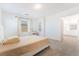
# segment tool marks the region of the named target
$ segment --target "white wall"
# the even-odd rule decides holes
[[[4,40],[4,31],[2,21],[2,10],[0,10],[0,41]]]
[[[46,36],[53,39],[58,40],[62,39],[61,38],[61,23],[62,17],[71,16],[69,15],[79,14],[79,8],[75,8],[68,10],[60,12],[60,13],[55,14],[47,16],[46,17]],[[63,24],[62,23],[62,25],[63,25]]]
[[[17,15],[12,13],[6,12],[3,11],[2,14],[2,18],[4,30],[4,33],[5,39],[12,36],[16,36],[17,34],[17,21],[15,17]]]
[[[46,31],[46,36],[50,38],[51,39],[60,39],[61,35],[60,37],[61,33],[61,31],[60,24],[61,26],[59,18],[56,16],[47,16],[46,19],[46,28],[45,33]]]
[[[53,39],[60,40],[61,38],[61,21],[62,17],[63,17],[71,15],[78,14],[79,12],[79,8],[76,8],[72,9],[60,12],[61,13],[54,14],[47,16],[46,16],[45,20],[46,18],[46,23],[45,28],[46,36]],[[2,15],[3,25],[5,29],[4,32],[5,30],[5,38],[12,36],[18,35],[17,34],[17,20],[15,18],[16,14],[8,13],[10,12],[3,12]],[[37,25],[38,21],[35,21],[38,19],[35,19],[34,22],[35,26],[34,24],[33,29],[36,29],[34,30],[38,29]],[[40,20],[40,19],[39,18],[39,20]],[[43,33],[43,32],[42,31],[42,33]],[[41,35],[42,35],[42,34],[41,33]]]
[[[60,23],[62,22],[61,21],[63,17],[70,16],[75,14],[79,14],[79,8],[78,7],[76,8],[72,8],[74,9],[67,10],[54,14],[47,16],[45,16],[45,22],[46,20],[45,27],[45,34],[48,38],[57,40],[61,40],[61,25],[64,25]],[[43,37],[44,33],[43,25],[44,21],[43,23],[44,17],[41,17],[39,18],[31,20],[33,21],[33,24],[32,28],[33,26],[33,31],[36,31],[40,33],[41,36],[42,35]],[[38,30],[38,24],[41,20],[42,22],[42,31],[40,32]]]

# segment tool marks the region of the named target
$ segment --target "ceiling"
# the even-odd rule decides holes
[[[42,8],[39,10],[35,10],[34,7],[35,3],[0,3],[0,7],[5,11],[6,11],[18,14],[25,15],[23,14],[28,14],[34,17],[43,16],[44,16],[48,15],[53,14],[64,11],[65,10],[66,10],[79,6],[79,4],[77,3],[44,3],[40,4],[42,5]]]

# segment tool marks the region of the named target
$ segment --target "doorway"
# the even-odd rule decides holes
[[[62,18],[62,26],[63,24],[62,29],[62,36],[63,48],[63,52],[65,52],[65,55],[79,55],[79,34],[78,36],[79,28],[79,23],[78,25],[79,21],[79,14],[74,14],[76,15],[73,15],[65,17]]]

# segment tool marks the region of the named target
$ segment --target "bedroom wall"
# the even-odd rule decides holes
[[[59,40],[61,39],[61,21],[60,21],[62,19],[62,17],[69,16],[69,15],[78,14],[79,13],[79,8],[73,8],[74,9],[66,10],[66,11],[63,11],[59,13],[54,14],[47,16],[45,18],[46,19],[45,32],[47,37],[52,38],[52,39]],[[9,13],[9,12],[3,12],[3,14],[2,15],[3,17],[2,16],[3,24],[5,29],[4,31],[5,31],[5,36],[6,38],[11,36],[14,36],[17,35],[17,23],[16,23],[15,14]],[[38,23],[38,21],[36,21],[37,19],[34,20],[35,24],[34,26],[33,29],[35,29],[36,31],[37,25],[36,24]],[[44,34],[43,31],[41,35]],[[40,20],[40,19],[39,19]],[[36,22],[37,22],[37,23]],[[10,26],[11,25],[11,26]]]
[[[24,16],[14,13],[3,11],[2,12],[2,19],[4,31],[4,35],[5,39],[9,37],[16,36],[18,35],[18,32],[19,32],[20,35],[20,29],[19,28],[18,25],[20,24],[18,24],[16,16],[23,17],[24,17]],[[30,21],[28,21],[29,23],[29,32],[27,33],[23,33],[23,35],[30,35]],[[19,29],[19,30],[19,31],[17,30]],[[21,32],[21,34],[22,34],[22,33]]]
[[[2,10],[0,8],[0,41],[4,40],[4,33],[2,21]]]
[[[45,34],[48,38],[56,40],[61,40],[61,21],[63,17],[70,16],[76,14],[78,14],[79,12],[79,7],[78,7],[71,9],[67,10],[54,14],[47,16],[45,16],[45,22],[46,20],[45,29]],[[38,25],[37,20],[38,20],[40,19],[35,19],[35,22],[34,29],[38,28],[37,27],[37,23]],[[40,16],[40,18],[41,18],[41,17]]]
[[[63,17],[70,16],[76,14],[78,14],[79,12],[79,8],[78,7],[68,10],[63,11],[58,13],[47,16],[45,16],[45,22],[46,20],[45,27],[45,36],[51,39],[57,40],[61,40],[61,21]],[[34,19],[33,22],[33,29],[34,31],[38,31],[38,23],[42,20],[44,20],[44,17],[39,17],[41,18]],[[42,34],[40,35],[44,35],[44,31],[42,27],[42,32],[38,32]],[[43,27],[43,24],[42,25]]]
[[[40,37],[41,36],[45,36],[51,39],[59,39],[60,37],[60,30],[61,32],[60,27],[60,20],[57,19],[57,16],[55,16],[51,15],[51,16],[40,17],[35,19],[33,19],[33,31],[39,32]],[[41,21],[41,31],[39,31],[39,24]],[[45,26],[45,31],[44,28],[44,24]]]
[[[61,23],[62,17],[71,16],[69,15],[79,14],[79,7],[78,7],[68,10],[63,11],[58,13],[47,16],[46,17],[46,26],[45,33],[46,31],[46,36],[52,39],[59,40],[61,40]],[[63,25],[63,24],[62,23],[62,25]]]
[[[46,23],[45,27],[46,25],[45,29],[46,27],[45,33],[46,31],[46,36],[50,38],[51,39],[59,40],[61,38],[60,34],[61,36],[61,34],[60,30],[61,32],[60,28],[61,30],[60,26],[60,24],[61,26],[60,21],[57,16],[56,16],[50,15],[52,16],[47,16],[46,19]]]
[[[15,17],[16,15],[12,13],[3,11],[2,14],[2,18],[4,30],[4,33],[5,39],[12,36],[16,36],[17,34],[17,21]]]

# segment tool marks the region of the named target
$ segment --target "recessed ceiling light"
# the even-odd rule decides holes
[[[41,9],[42,7],[42,5],[40,4],[35,4],[34,9],[37,10]]]

